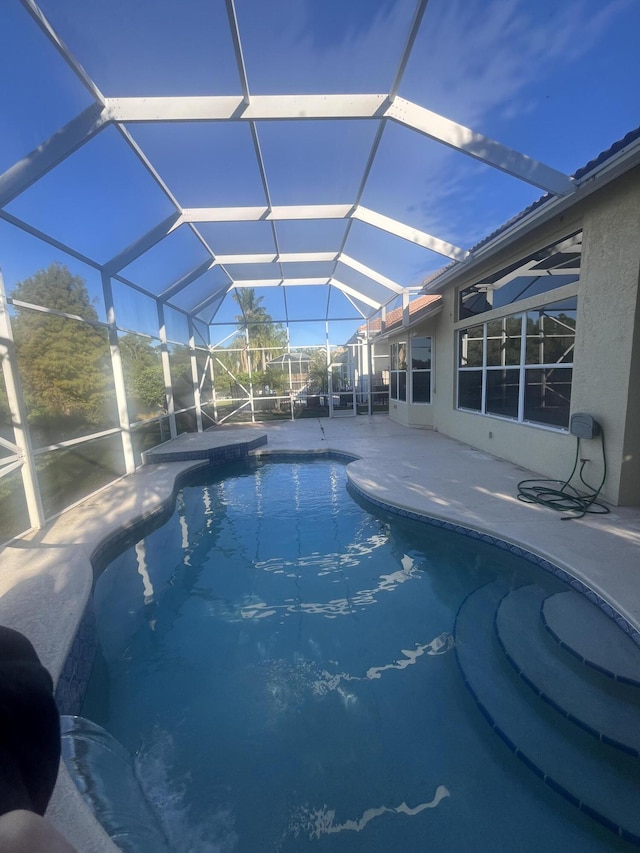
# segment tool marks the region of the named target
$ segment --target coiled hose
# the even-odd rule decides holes
[[[574,465],[570,475],[566,481],[548,479],[544,480],[537,480],[531,479],[519,481],[517,498],[523,502],[539,504],[555,511],[572,514],[563,516],[561,520],[569,520],[583,518],[587,513],[600,514],[609,514],[609,508],[597,500],[606,478],[606,462],[604,438],[604,433],[601,429],[600,433],[603,464],[603,476],[596,490],[583,477],[584,468],[589,460],[584,458],[580,458],[580,436],[576,440],[576,455]],[[578,476],[580,481],[589,491],[585,493],[578,491],[571,483],[580,462]]]

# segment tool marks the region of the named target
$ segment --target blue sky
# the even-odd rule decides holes
[[[636,0],[430,0],[397,94],[569,174],[640,124],[639,73],[640,3]],[[136,0],[41,0],[42,11],[105,96],[238,95],[241,91],[223,0]],[[235,0],[250,93],[254,95],[288,94],[386,93],[393,82],[415,8],[414,0]],[[362,195],[362,205],[467,249],[540,195],[541,191],[389,121]],[[102,264],[171,213],[174,206],[141,165],[122,135],[111,126],[7,205],[6,211]],[[89,94],[17,0],[4,0],[0,12],[3,34],[0,105],[0,173],[33,150],[93,102]],[[265,196],[248,123],[179,123],[134,124],[126,127],[182,207],[265,205]],[[363,120],[255,123],[273,204],[349,204],[355,202],[377,125]],[[346,235],[345,253],[404,286],[415,286],[448,259],[363,223],[332,220],[318,223],[287,221],[275,225],[280,251],[338,251]],[[53,260],[61,260],[84,277],[102,312],[98,273],[0,219],[0,260],[7,288]],[[206,259],[207,252],[188,227],[184,226],[122,274],[155,294]],[[199,225],[200,232],[216,254],[273,251],[273,230],[267,222]],[[291,318],[309,319],[324,316],[328,301],[322,287],[287,288],[286,303]],[[227,279],[218,269],[175,299],[178,306],[190,310]],[[151,328],[146,309],[119,287],[119,322]],[[323,343],[323,324],[291,326],[293,343]],[[284,317],[283,288],[264,288],[264,305],[277,319]],[[343,295],[333,291],[328,312],[334,318],[359,315]],[[222,324],[211,336],[219,340],[238,311],[227,299],[214,319]],[[358,274],[341,265],[340,276],[346,285],[358,285]],[[269,275],[268,269],[238,267],[233,275]],[[326,275],[327,264],[299,270],[299,275]],[[340,337],[359,322],[335,324]]]

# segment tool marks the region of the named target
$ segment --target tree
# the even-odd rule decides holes
[[[243,347],[241,354],[242,371],[247,373],[250,365],[252,370],[260,369],[264,373],[267,368],[267,360],[272,357],[274,351],[280,352],[286,345],[286,333],[283,327],[274,321],[262,305],[263,297],[257,297],[254,288],[245,288],[234,291],[233,297],[243,312],[235,317],[239,327],[243,331],[243,335],[237,338],[233,346]],[[247,353],[244,347],[246,342],[244,332],[248,333],[249,347],[254,353]]]
[[[157,415],[159,410],[166,410],[166,395],[163,371],[159,351],[147,340],[138,335],[128,334],[121,338],[119,342],[126,388],[130,406],[139,410],[141,414],[150,414]]]
[[[327,356],[325,349],[317,349],[310,352],[310,359],[308,371],[310,387],[317,393],[328,393],[328,379]]]
[[[94,427],[105,425],[105,406],[114,404],[108,343],[105,332],[92,325],[53,314],[17,307],[13,327],[17,361],[30,423],[45,427],[48,433],[55,422],[65,421],[73,432],[86,425]],[[90,321],[98,320],[97,312],[91,303],[83,278],[72,275],[65,265],[55,263],[17,284],[11,295],[16,300],[79,316]]]

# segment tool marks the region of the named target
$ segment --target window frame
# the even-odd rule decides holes
[[[407,403],[407,337],[396,341],[390,342],[389,375],[390,379],[389,390],[390,399],[399,402]],[[404,355],[400,352],[404,347]]]
[[[411,374],[410,389],[410,401],[412,405],[432,405],[433,383],[433,336],[429,335],[417,335],[410,339],[410,345],[408,365],[408,370]],[[414,357],[414,346],[416,342],[424,340],[429,342],[429,367],[425,368],[416,368],[413,363]],[[428,400],[415,400],[414,387],[414,378],[417,374],[423,376],[428,376]]]
[[[573,341],[562,357],[575,348],[578,301],[577,293],[569,294],[564,298],[557,292],[553,299],[538,305],[521,306],[519,310],[511,313],[488,317],[483,321],[456,328],[456,374],[457,380],[455,404],[456,410],[538,427],[568,432],[571,403],[570,399],[574,365],[573,361],[537,362],[533,363],[527,359],[528,347],[533,337],[529,332],[528,322],[536,312],[540,318],[545,316],[545,311],[561,311],[564,304],[564,311],[573,311],[575,316],[573,334],[558,337],[573,337]],[[556,373],[562,381],[558,385],[569,384],[569,396],[566,411],[566,423],[554,423],[550,420],[535,420],[524,415],[531,406],[531,396],[526,395],[528,390],[533,387],[529,380],[533,371]],[[489,326],[500,320],[502,324],[503,342],[510,337],[507,333],[507,326],[519,318],[520,324],[519,332],[511,337],[519,337],[519,359],[517,363],[505,358],[501,364],[491,364],[489,357],[489,343],[498,336],[488,334]],[[512,380],[517,372],[517,404],[513,415],[491,409],[490,390],[492,375],[500,371],[510,372]],[[462,376],[480,376],[479,397],[480,401],[479,408],[460,404]],[[478,360],[478,347],[475,347],[474,364],[468,365],[463,363],[468,357],[465,353],[465,337],[470,330],[477,333],[466,340],[466,345],[471,341],[481,341],[482,353]],[[465,378],[464,383],[469,398],[478,394],[478,386],[474,387]],[[509,401],[504,393],[505,405],[513,405],[513,394]],[[551,387],[549,393],[561,393]],[[573,303],[567,309],[566,302]],[[503,388],[509,388],[506,381]],[[503,345],[502,352],[507,352]],[[482,335],[477,334],[482,329]]]

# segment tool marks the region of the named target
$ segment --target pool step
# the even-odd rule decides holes
[[[479,708],[494,730],[518,757],[543,781],[577,807],[617,834],[640,846],[640,759],[598,739],[542,699],[518,676],[506,657],[498,641],[494,623],[500,602],[509,591],[503,584],[494,583],[483,587],[471,594],[460,607],[456,621],[456,657],[464,679]]]
[[[508,659],[520,677],[542,698],[562,714],[588,731],[594,736],[640,757],[640,691],[635,687],[619,685],[599,673],[590,671],[571,659],[566,660],[561,648],[549,637],[541,617],[542,609],[548,593],[536,585],[529,585],[508,593],[501,601],[496,612],[495,625],[498,639]]]
[[[571,652],[583,663],[618,681],[640,687],[640,647],[608,616],[588,601],[587,597],[571,591],[548,596],[543,605],[542,618],[547,630],[561,646]]]

